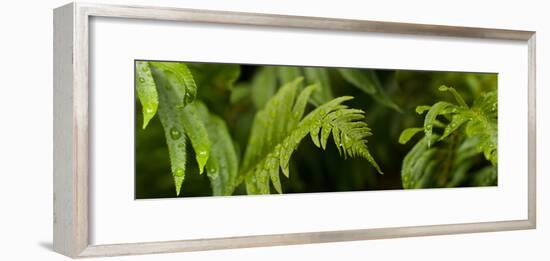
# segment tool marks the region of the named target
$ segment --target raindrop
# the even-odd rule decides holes
[[[145,78],[141,77],[139,77],[139,81],[140,83],[144,83],[145,82]]]
[[[174,127],[173,126],[170,130],[170,135],[172,139],[176,140],[180,138],[181,136],[181,132]]]
[[[212,167],[209,169],[209,173],[214,173],[218,170],[214,167]]]
[[[188,92],[186,92],[184,96],[183,103],[185,105],[189,104],[190,103],[194,100],[194,97]]]
[[[175,176],[179,177],[183,177],[184,175],[184,170],[182,168],[178,167],[176,169],[175,167],[174,174]]]
[[[148,106],[145,110],[146,114],[152,114],[154,112],[153,108],[149,107]]]

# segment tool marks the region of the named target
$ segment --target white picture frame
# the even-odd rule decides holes
[[[72,3],[55,9],[54,16],[54,200],[54,248],[57,252],[75,258],[79,257],[142,254],[234,248],[330,242],[448,234],[483,232],[536,228],[535,155],[536,151],[535,128],[535,32],[510,30],[383,22],[244,13],[137,6],[124,6]],[[435,37],[451,37],[523,41],[528,45],[527,70],[528,113],[527,117],[528,141],[527,169],[525,174],[527,178],[527,219],[484,222],[343,230],[210,238],[97,245],[90,243],[90,215],[94,210],[90,202],[90,141],[90,107],[89,74],[90,62],[89,55],[90,39],[89,22],[92,17],[157,20],[172,22],[192,22],[254,26],[375,33],[402,35],[417,35]]]

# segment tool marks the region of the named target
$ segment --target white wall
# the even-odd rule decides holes
[[[108,3],[131,3],[151,5],[172,5],[181,7],[348,18],[423,23],[533,30],[537,30],[538,144],[538,226],[537,230],[368,241],[202,252],[114,258],[114,260],[213,260],[227,259],[234,260],[374,260],[385,259],[460,260],[485,258],[491,260],[549,260],[550,252],[547,246],[550,241],[549,198],[550,180],[544,177],[550,171],[549,146],[550,138],[542,134],[549,131],[549,117],[544,118],[550,111],[550,103],[544,103],[549,94],[545,88],[550,82],[550,62],[550,20],[545,1],[515,1],[509,4],[502,1],[418,1],[394,0],[362,1],[340,0],[336,1],[278,0],[237,0],[227,1],[203,0],[181,1],[104,1]],[[4,1],[0,14],[0,178],[0,260],[63,260],[63,257],[51,251],[52,221],[52,9],[67,2],[63,0],[22,1]]]

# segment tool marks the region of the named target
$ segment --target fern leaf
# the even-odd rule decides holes
[[[427,138],[427,146],[430,147],[432,142],[431,138],[436,120],[437,116],[441,115],[444,110],[455,105],[452,104],[447,102],[438,102],[432,106],[431,107],[428,111],[425,118],[424,125],[424,131]]]
[[[442,86],[438,90],[451,92],[458,105],[443,101],[438,102],[432,106],[420,106],[416,109],[420,114],[427,110],[423,128],[425,135],[409,152],[404,159],[401,172],[404,188],[441,187],[453,187],[463,184],[473,184],[477,186],[484,186],[496,184],[497,146],[497,95],[496,91],[485,93],[475,100],[472,106],[468,106],[458,92],[452,87]],[[404,143],[420,130],[417,128],[409,128],[402,132],[400,142]],[[478,171],[474,168],[484,158],[493,165]],[[435,132],[435,128],[439,129]]]
[[[429,143],[427,137],[424,137],[417,143],[405,157],[403,161],[402,172],[401,174],[403,187],[407,189],[426,187],[422,185],[428,179],[432,172],[428,170],[428,163],[436,152],[436,148],[430,148],[426,145]]]
[[[352,85],[373,97],[375,101],[385,106],[393,109],[399,112],[402,111],[400,107],[391,100],[382,87],[382,85],[376,74],[374,70],[348,69],[339,69],[341,76],[348,82]]]
[[[332,88],[328,71],[326,68],[308,67],[303,67],[303,74],[308,84],[315,84],[319,86],[319,91],[314,92],[312,98],[316,104],[321,104],[333,99]]]
[[[195,106],[188,106],[182,110],[181,120],[184,125],[185,133],[189,139],[192,145],[195,152],[196,158],[197,163],[199,168],[199,173],[202,174],[206,163],[209,157],[211,148],[211,142],[209,138],[207,130]]]
[[[441,136],[439,140],[442,140],[446,138],[452,133],[460,128],[464,123],[468,121],[468,117],[467,119],[463,114],[456,114],[452,116],[450,123],[446,126],[445,127],[443,135]]]
[[[183,116],[183,112],[175,106],[180,103],[180,101],[177,96],[173,95],[166,89],[169,84],[164,75],[163,71],[151,66],[152,75],[154,76],[156,84],[159,88],[159,100],[160,102],[158,110],[159,118],[164,130],[171,166],[171,171],[174,181],[176,191],[176,195],[179,195],[185,176],[186,171],[187,149],[186,151],[187,141],[185,134],[185,128],[181,119]]]
[[[277,86],[276,83],[276,69],[272,67],[262,67],[254,77],[252,81],[252,99],[257,109],[263,108],[269,99],[276,91]]]
[[[185,63],[175,62],[149,62],[150,65],[163,70],[170,83],[165,86],[166,90],[171,91],[170,88],[175,88],[174,94],[178,95],[179,101],[177,105],[178,107],[182,108],[194,101],[196,97],[197,93],[197,86],[195,82],[194,78],[191,72]]]
[[[207,129],[209,138],[212,142],[211,151],[210,155],[206,164],[206,171],[209,178],[213,193],[214,196],[226,195],[232,195],[233,192],[236,186],[236,181],[238,174],[238,161],[237,154],[227,127],[224,121],[220,117],[209,112],[207,107],[200,101],[196,101],[190,105],[196,108],[200,115]]]
[[[279,167],[288,178],[289,173],[288,169],[291,156],[304,137],[310,135],[316,144],[321,143],[324,148],[331,133],[336,133],[335,141],[342,141],[336,144],[340,148],[343,155],[353,157],[362,157],[366,159],[381,173],[380,169],[371,155],[366,144],[366,137],[371,135],[370,130],[364,121],[364,113],[359,110],[349,108],[341,103],[353,98],[348,96],[336,98],[320,106],[303,117],[307,100],[317,87],[313,85],[307,87],[296,96],[299,86],[303,79],[298,78],[280,88],[278,92],[267,103],[264,109],[257,113],[253,124],[248,146],[245,152],[241,174],[245,181],[248,194],[270,194],[270,183],[278,193],[282,193],[279,175]],[[276,122],[276,126],[269,128],[268,122]],[[321,132],[321,142],[317,140]]]
[[[345,80],[364,92],[369,94],[373,94],[377,91],[374,85],[371,80],[362,70],[358,69],[339,69],[339,71],[342,76]]]
[[[439,87],[440,92],[441,91],[447,91],[451,92],[458,104],[462,107],[468,108],[468,106],[460,94],[452,87],[448,87],[444,85],[443,85]]]
[[[136,64],[136,89],[137,95],[140,101],[142,106],[143,120],[143,124],[142,128],[145,129],[149,121],[153,118],[157,111],[158,107],[158,96],[154,80],[152,76],[151,71],[147,62],[137,61]]]
[[[277,69],[277,75],[281,83],[287,83],[292,81],[299,77],[303,77],[303,75],[302,71],[300,67],[288,66],[278,66]]]
[[[490,161],[493,165],[497,165],[498,161],[498,155],[497,151],[498,143],[498,113],[497,92],[493,91],[483,95],[475,101],[470,112],[471,119],[466,127],[466,134],[471,137],[479,137],[478,150],[483,152],[486,159]]]
[[[186,137],[190,140],[196,155],[196,160],[199,166],[200,173],[202,173],[209,156],[211,144],[206,129],[195,106],[184,106],[186,96],[190,90],[185,86],[190,86],[194,81],[191,74],[187,75],[188,70],[181,68],[186,68],[184,63],[183,66],[175,66],[170,63],[162,63],[156,62],[150,64],[151,71],[156,84],[159,95],[159,116],[164,129],[170,157],[172,173],[175,181],[176,193],[179,195],[185,174],[186,152]]]
[[[423,128],[407,128],[409,129],[405,129],[401,134],[399,138],[399,143],[404,144],[405,144],[416,134],[424,130]]]
[[[425,105],[419,105],[421,106],[417,106],[415,110],[417,114],[421,114],[420,115],[427,111],[431,108],[431,106]]]
[[[427,147],[427,138],[423,137],[409,152],[404,159],[401,174],[404,188],[408,189],[423,188],[431,188],[452,187],[473,185],[476,186],[488,186],[496,184],[496,178],[492,180],[485,179],[483,183],[478,177],[479,172],[475,169],[485,160],[479,154],[476,148],[476,141],[463,135],[453,135],[453,136],[438,143],[438,146]],[[432,137],[432,143],[439,139],[439,135],[435,134]]]

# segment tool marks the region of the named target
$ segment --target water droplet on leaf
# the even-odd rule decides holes
[[[170,130],[170,135],[172,139],[176,140],[180,138],[181,136],[181,132],[174,127],[173,126]]]
[[[194,98],[189,92],[186,92],[184,96],[183,103],[185,105],[189,104],[189,103],[193,102]]]
[[[199,172],[202,173],[203,173],[204,167],[209,157],[207,149],[201,148],[196,151],[196,158],[199,168]]]
[[[138,79],[140,83],[144,83],[145,82],[145,78],[141,77],[138,78]]]
[[[174,176],[181,177],[185,176],[184,175],[184,170],[182,168],[178,167],[174,170]]]

